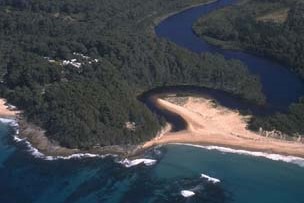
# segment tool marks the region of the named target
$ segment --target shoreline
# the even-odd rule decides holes
[[[4,110],[3,113],[0,109],[0,118],[10,119],[12,121],[4,123],[14,123],[13,126],[18,128],[18,135],[15,135],[14,138],[16,142],[25,141],[28,146],[29,150],[33,152],[39,157],[48,158],[52,157],[56,159],[57,158],[73,157],[74,155],[81,154],[89,156],[89,157],[104,156],[104,154],[109,155],[118,155],[124,157],[137,157],[147,150],[147,149],[142,148],[142,145],[130,146],[114,146],[102,147],[94,148],[89,150],[73,149],[66,148],[58,145],[58,144],[51,141],[45,136],[45,131],[37,126],[33,124],[27,122],[20,112],[16,113],[12,113],[12,109],[8,108],[9,104],[6,104],[6,100],[0,97],[0,107]],[[204,2],[196,3],[177,10],[170,13],[154,17],[151,24],[152,34],[153,32],[155,37],[155,27],[163,20],[171,16],[183,11],[194,7],[211,3],[218,1],[216,0],[211,0]],[[161,129],[156,138],[161,134],[164,129]],[[168,126],[164,127],[167,128]]]
[[[26,120],[22,115],[22,111],[17,110],[13,105],[8,104],[6,100],[0,97],[0,122],[12,126],[16,133],[12,135],[17,144],[19,142],[24,142],[27,146],[28,150],[34,157],[41,158],[48,160],[63,159],[75,158],[88,157],[94,157],[117,156],[126,157],[134,154],[138,151],[138,146],[122,146],[114,145],[116,146],[96,147],[88,150],[74,149],[66,148],[61,146],[57,143],[48,139],[45,134],[45,130],[33,124],[26,121]]]
[[[0,117],[6,119],[16,119],[17,115],[21,113],[21,112],[16,109],[16,107],[9,104],[8,104],[6,99],[0,98]]]
[[[25,141],[31,150],[37,153],[38,157],[57,159],[64,159],[78,157],[103,157],[109,155],[131,158],[138,157],[151,148],[156,146],[179,143],[186,145],[198,145],[203,147],[210,146],[226,147],[237,150],[248,150],[248,152],[263,152],[271,154],[274,153],[286,156],[296,156],[304,158],[304,149],[297,149],[299,148],[303,148],[303,144],[264,137],[259,135],[255,135],[252,137],[244,136],[241,134],[229,134],[226,136],[220,135],[220,137],[214,136],[216,133],[211,136],[210,134],[202,138],[199,136],[207,132],[199,131],[204,129],[204,124],[188,117],[185,118],[181,115],[187,122],[188,126],[186,130],[175,132],[170,132],[170,126],[163,129],[155,138],[140,145],[134,146],[111,146],[94,148],[87,150],[65,148],[50,140],[45,135],[45,131],[42,129],[34,125],[27,122],[20,114],[20,112],[11,114],[12,109],[8,109],[7,111],[0,111],[0,117],[11,119],[15,120],[18,124],[18,130],[21,133],[14,139],[17,141]],[[211,0],[205,2],[197,3],[161,16],[155,17],[152,24],[153,32],[155,34],[155,28],[161,21],[174,15],[197,6],[209,4],[217,1],[215,0]],[[177,105],[168,109],[168,106],[158,103],[162,99],[157,98],[157,102],[155,102],[157,106],[177,114],[177,116],[181,114],[173,110],[180,109]],[[0,99],[1,101],[0,106],[5,107],[6,103],[4,99]],[[267,142],[257,142],[260,139]],[[277,146],[271,146],[274,142]],[[258,146],[262,143],[264,146]],[[296,149],[291,148],[296,147]]]
[[[85,150],[75,149],[71,149],[65,148],[53,143],[44,135],[44,131],[33,124],[25,123],[20,114],[15,114],[15,117],[6,118],[0,119],[0,121],[10,125],[15,128],[16,132],[14,139],[16,143],[23,142],[27,145],[28,150],[27,151],[37,158],[41,158],[45,160],[71,159],[78,158],[104,158],[108,156],[119,157],[121,161],[117,163],[124,163],[123,159],[130,163],[130,160],[141,160],[143,154],[152,148],[167,145],[182,145],[230,153],[240,154],[266,158],[279,161],[294,163],[301,166],[304,166],[304,144],[270,138],[264,138],[269,141],[274,141],[283,144],[290,144],[291,147],[299,146],[302,148],[299,153],[294,153],[291,151],[282,151],[278,151],[274,148],[269,147],[270,142],[266,142],[268,149],[244,146],[244,142],[248,142],[248,139],[243,140],[243,145],[231,145],[231,143],[225,143],[225,140],[221,140],[224,142],[214,142],[214,140],[202,139],[196,139],[193,135],[194,130],[192,129],[198,127],[195,120],[189,124],[186,130],[175,132],[171,132],[172,127],[171,124],[166,125],[158,134],[155,138],[140,145],[127,148],[120,146],[112,146],[96,149]],[[160,106],[159,101],[168,101],[158,98],[157,97],[158,102],[157,105]],[[182,104],[178,107],[180,107],[186,104],[184,96]],[[17,110],[8,109],[6,105],[5,107],[7,111],[15,111]],[[212,108],[226,108],[219,106],[212,106]],[[170,99],[171,102],[179,98],[175,97]],[[43,135],[43,139],[47,139],[41,142],[40,135]],[[187,99],[194,98],[191,96],[186,96]],[[0,113],[0,118],[4,115]],[[46,144],[43,142],[47,142],[51,145]],[[161,108],[166,108],[166,106],[162,106]],[[263,136],[258,135],[261,139]],[[210,100],[204,98],[202,100]],[[25,128],[21,126],[25,124]],[[177,104],[172,104],[177,106]]]
[[[191,144],[205,146],[211,146],[226,147],[237,150],[245,150],[253,152],[262,152],[270,154],[275,154],[289,156],[294,156],[304,158],[304,144],[301,142],[281,140],[260,135],[256,132],[251,131],[247,129],[247,121],[250,117],[241,115],[236,111],[215,104],[210,100],[202,97],[196,98],[189,96],[183,98],[188,101],[178,104],[177,98],[163,99],[158,98],[156,104],[158,107],[175,113],[182,117],[186,122],[188,127],[184,130],[176,132],[168,132],[158,139],[153,139],[143,144],[143,148],[148,149],[155,146],[178,143],[185,144]]]

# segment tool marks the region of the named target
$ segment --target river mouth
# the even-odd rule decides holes
[[[171,97],[181,97],[186,96],[201,97],[212,100],[217,104],[224,107],[234,110],[238,110],[241,114],[245,115],[264,116],[273,114],[276,111],[266,106],[258,105],[250,102],[243,99],[238,96],[219,90],[201,87],[188,85],[183,85],[179,86],[172,86],[160,87],[152,89],[144,93],[138,97],[138,100],[144,103],[150,110],[158,115],[163,118],[172,125],[172,132],[175,132],[187,129],[187,123],[181,116],[174,112],[162,108],[158,105],[156,101],[158,98]]]

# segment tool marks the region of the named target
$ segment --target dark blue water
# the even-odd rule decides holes
[[[172,145],[147,152],[146,157],[157,159],[158,163],[153,166],[138,166],[131,168],[127,168],[115,162],[114,158],[47,161],[35,158],[28,153],[26,146],[22,143],[14,144],[12,136],[10,136],[11,130],[7,125],[0,124],[0,202],[7,203],[91,203],[99,202],[104,203],[161,203],[165,202],[172,203],[184,202],[188,203],[197,202],[220,203],[228,202],[245,203],[255,203],[259,202],[272,203],[304,203],[304,169],[297,165],[237,154],[225,154],[218,151],[213,151],[185,146],[176,146]],[[201,173],[220,179],[222,183],[214,184],[199,177]],[[196,195],[190,198],[186,198],[180,195],[181,190],[194,190]]]
[[[176,146],[172,145],[152,150],[146,153],[144,157],[156,159],[158,164],[151,166],[142,165],[130,168],[126,168],[116,162],[115,158],[96,159],[64,160],[48,161],[35,158],[31,155],[23,142],[15,143],[12,137],[13,130],[9,126],[0,123],[0,203],[121,203],[157,203],[168,202],[173,203],[184,202],[188,203],[197,202],[220,203],[230,202],[241,203],[304,203],[304,168],[294,164],[254,157],[245,155],[227,154],[220,152],[186,146]],[[195,8],[165,20],[157,29],[158,34],[164,36],[172,31],[170,40],[196,51],[222,51],[207,45],[192,34],[191,25],[197,17],[214,8],[230,1],[220,1],[220,3]],[[285,105],[296,99],[302,92],[301,84],[294,75],[284,69],[280,68],[278,64],[249,55],[236,52],[227,52],[226,57],[245,57],[247,63],[261,65],[255,68],[271,70],[278,66],[277,72],[273,75],[282,78],[285,71],[284,82],[274,78],[270,79],[277,88],[282,88],[284,93],[266,95],[273,105]],[[222,183],[214,184],[199,177],[201,173],[220,179]],[[181,196],[180,190],[191,190],[195,192],[195,196],[188,198]],[[291,89],[288,95],[284,88],[284,83]],[[177,26],[181,29],[174,31]],[[254,72],[254,68],[249,68]],[[281,103],[278,98],[282,98]],[[289,79],[290,84],[286,83]]]
[[[299,97],[304,95],[304,82],[294,73],[288,70],[288,68],[276,62],[257,56],[237,51],[225,50],[208,44],[200,38],[196,36],[192,29],[193,24],[197,21],[200,16],[207,14],[219,8],[237,3],[237,0],[221,0],[208,5],[204,5],[193,8],[172,16],[162,22],[157,26],[156,31],[157,35],[175,43],[194,52],[200,53],[204,52],[219,53],[223,55],[228,59],[236,59],[240,60],[247,65],[250,72],[259,76],[263,87],[263,91],[267,98],[267,101],[269,105],[276,109],[285,109],[293,102],[297,102]]]

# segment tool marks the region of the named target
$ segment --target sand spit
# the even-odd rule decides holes
[[[162,136],[147,142],[143,146],[143,148],[150,148],[150,147],[164,144],[179,143],[183,143],[203,145],[209,145],[222,146],[237,149],[243,149],[251,151],[259,151],[263,152],[304,157],[304,144],[297,142],[292,142],[280,140],[272,138],[267,138],[247,129],[247,122],[250,117],[241,115],[239,112],[217,105],[211,99],[192,97],[187,97],[182,100],[185,102],[177,102],[181,99],[175,99],[171,97],[170,98],[160,99],[161,98],[156,99],[156,105],[160,108],[173,112],[181,116],[187,122],[187,127],[185,130],[177,132],[167,132]]]
[[[45,134],[45,131],[33,124],[27,122],[22,116],[20,111],[17,111],[15,107],[8,105],[4,99],[0,99],[0,116],[5,123],[13,123],[16,133],[14,139],[18,142],[24,142],[28,147],[28,151],[36,157],[48,160],[77,158],[88,157],[102,157],[115,154],[114,156],[137,158],[141,154],[151,147],[167,144],[173,144],[177,143],[184,144],[191,144],[203,146],[209,146],[228,147],[233,149],[255,151],[285,155],[304,157],[304,144],[297,142],[289,142],[261,136],[247,129],[247,120],[250,118],[241,115],[236,111],[216,105],[212,100],[204,98],[190,97],[177,98],[177,96],[163,99],[156,98],[155,103],[158,107],[175,113],[181,116],[187,122],[187,127],[184,131],[172,132],[170,129],[172,128],[170,124],[164,127],[153,140],[147,142],[140,146],[118,146],[98,147],[87,150],[73,149],[66,148],[61,146],[57,143],[48,139]]]

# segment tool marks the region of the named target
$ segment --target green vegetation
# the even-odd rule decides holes
[[[303,135],[304,129],[304,113],[303,115],[304,109],[304,98],[301,98],[299,102],[300,103],[293,104],[289,107],[289,111],[287,114],[279,113],[275,114],[274,116],[262,117],[257,117],[253,119],[252,120],[250,124],[250,128],[254,130],[259,130],[260,126],[261,127],[265,130],[271,131],[275,129],[279,130],[284,133],[291,136],[296,136],[299,134]]]
[[[303,51],[304,41],[304,2],[297,0],[282,0],[278,1],[268,0],[254,0],[244,1],[235,6],[221,9],[207,16],[202,18],[194,25],[194,29],[200,36],[209,37],[209,41],[228,48],[240,48],[244,50],[268,56],[287,64],[302,77],[304,77],[304,55]]]
[[[304,44],[304,5],[303,1],[297,0],[281,0],[277,1],[271,0],[244,0],[237,5],[221,9],[202,18],[194,25],[194,29],[198,35],[202,36],[211,43],[228,48],[240,49],[268,56],[288,65],[304,79],[304,54],[303,50]],[[276,129],[293,136],[297,133],[304,134],[304,101],[302,98],[299,103],[291,105],[287,114],[278,113],[274,116],[253,118],[250,128],[257,130],[261,127],[267,130],[271,130]]]
[[[119,144],[137,144],[153,137],[160,128],[161,124],[158,118],[136,99],[137,95],[151,88],[169,85],[195,85],[219,89],[238,95],[248,100],[260,103],[264,102],[259,81],[256,77],[249,74],[245,66],[239,62],[234,60],[227,61],[220,55],[205,54],[201,55],[191,53],[170,43],[155,37],[150,28],[156,18],[165,14],[205,0],[153,0],[149,1],[135,0],[55,0],[51,1],[43,0],[2,0],[0,4],[0,57],[1,95],[21,109],[25,109],[25,115],[29,121],[33,122],[47,130],[47,136],[64,146],[85,148],[97,145],[101,146]]]

